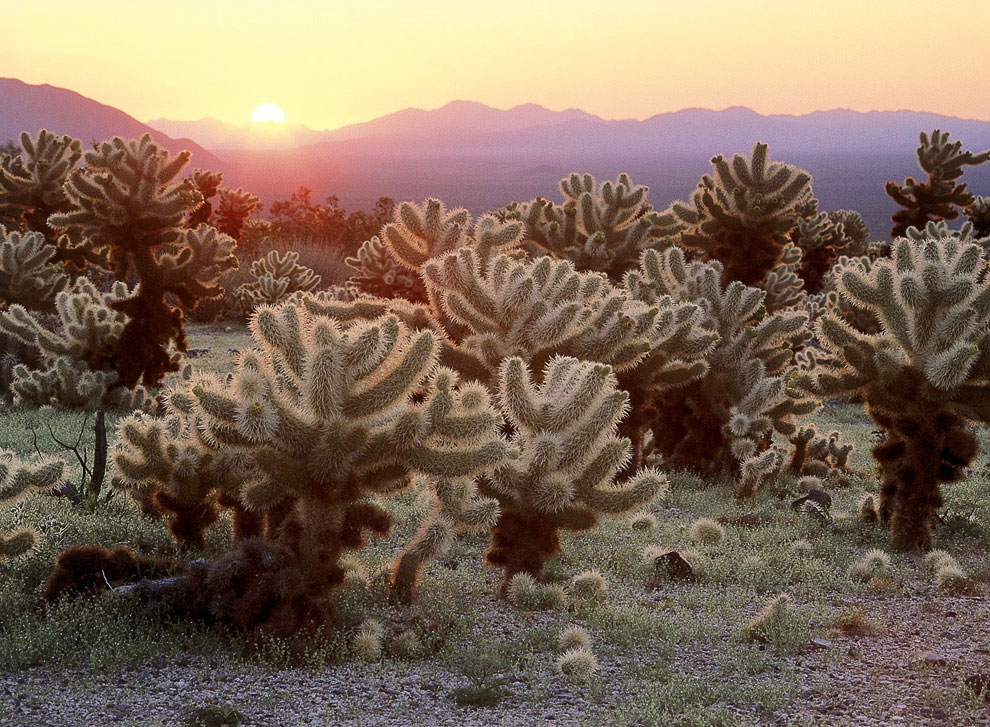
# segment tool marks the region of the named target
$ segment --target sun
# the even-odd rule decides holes
[[[279,106],[269,103],[263,103],[255,108],[250,116],[253,123],[270,122],[281,123],[285,121],[285,114]]]

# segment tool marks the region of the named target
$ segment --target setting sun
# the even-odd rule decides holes
[[[283,111],[279,106],[269,103],[265,103],[256,107],[252,113],[251,117],[252,123],[267,122],[272,122],[281,123],[285,121],[285,115]]]

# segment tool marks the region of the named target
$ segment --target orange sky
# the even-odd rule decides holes
[[[638,118],[691,106],[720,108],[741,103],[763,113],[797,113],[839,107],[861,110],[906,108],[990,120],[990,1],[955,0],[941,13],[938,3],[907,0],[689,0],[685,1],[479,0],[278,0],[0,0],[0,75],[66,87],[123,110],[143,121],[153,118],[194,119],[208,116],[245,124],[253,108],[264,101],[281,105],[289,120],[324,129],[362,121],[409,106],[434,108],[454,99],[471,99],[502,108],[533,101],[554,109],[578,107],[608,118]]]

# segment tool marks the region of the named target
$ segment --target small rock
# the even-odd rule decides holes
[[[687,560],[677,551],[670,551],[657,558],[657,568],[664,567],[670,579],[676,581],[694,581],[696,577],[693,569]]]
[[[849,657],[854,658],[860,658],[862,655],[862,651],[858,647],[854,646],[850,646],[847,653]]]
[[[919,657],[914,661],[929,666],[943,666],[947,665],[948,661],[946,657],[933,651],[928,651],[919,655]]]
[[[813,638],[810,642],[811,648],[816,649],[828,649],[834,646],[833,642],[825,639],[817,638]]]

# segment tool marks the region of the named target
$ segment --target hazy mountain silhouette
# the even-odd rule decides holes
[[[763,115],[741,106],[720,110],[686,109],[639,120],[607,120],[580,110],[553,111],[533,103],[502,110],[471,101],[455,101],[435,110],[405,109],[362,123],[320,132],[298,124],[235,125],[209,118],[193,121],[153,120],[147,127],[128,115],[67,90],[0,79],[0,140],[43,127],[89,140],[116,134],[135,137],[155,127],[158,140],[172,150],[182,147],[194,150],[194,165],[223,171],[226,185],[246,187],[267,202],[285,198],[301,185],[312,189],[316,200],[335,194],[346,208],[369,208],[380,195],[398,200],[440,197],[450,206],[467,206],[474,214],[539,195],[559,200],[558,180],[571,171],[592,172],[600,181],[626,170],[636,182],[649,185],[652,203],[661,209],[676,199],[687,199],[703,174],[710,172],[710,158],[715,154],[747,153],[756,141],[768,141],[772,159],[790,162],[812,172],[815,192],[825,210],[845,208],[861,211],[875,237],[887,237],[895,205],[883,192],[884,181],[919,175],[915,155],[920,130],[944,129],[974,152],[990,148],[990,122],[912,111],[859,112],[840,109],[801,115]],[[976,194],[990,194],[990,166],[967,169],[964,179]],[[189,137],[218,154],[214,157],[193,143],[173,137]]]
[[[221,163],[217,157],[190,139],[176,139],[146,125],[120,110],[85,97],[73,91],[48,85],[31,85],[16,79],[0,78],[0,143],[17,139],[24,130],[33,134],[43,128],[58,134],[68,134],[81,140],[88,149],[94,140],[99,141],[118,135],[127,138],[138,138],[148,132],[162,146],[173,152],[187,149],[193,153],[192,164],[201,167],[215,167]]]

